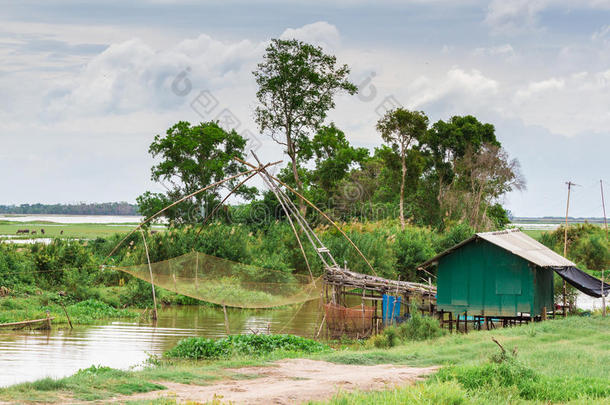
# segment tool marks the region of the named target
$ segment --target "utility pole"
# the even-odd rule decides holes
[[[604,197],[603,180],[600,180],[600,185],[602,204],[604,218],[604,222],[607,240],[608,240],[608,229],[607,218],[606,214]]]
[[[606,214],[605,207],[604,195],[603,184],[603,180],[600,179],[600,186],[602,202],[603,213],[604,215],[604,222],[607,240],[608,240],[608,227]],[[604,292],[604,268],[602,268],[601,286],[602,304],[602,316],[605,317],[606,315],[606,302]]]
[[[568,220],[569,208],[570,198],[571,186],[576,185],[576,184],[569,181],[565,183],[568,185],[568,191],[565,222],[564,233],[564,257],[568,258],[567,257],[567,247],[568,225]],[[564,278],[563,283],[563,316],[566,317],[567,315],[567,284]]]

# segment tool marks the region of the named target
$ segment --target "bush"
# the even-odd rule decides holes
[[[183,339],[173,348],[163,354],[167,357],[194,359],[213,359],[226,358],[237,355],[259,356],[272,353],[278,351],[284,351],[304,353],[310,354],[329,350],[329,347],[314,340],[292,335],[233,335],[218,339],[212,339],[200,337],[194,337]]]
[[[399,335],[403,340],[416,341],[425,340],[442,336],[447,333],[446,330],[442,329],[438,321],[431,317],[423,316],[418,312],[417,308],[414,304],[410,310],[411,316],[407,321],[401,324],[398,328]]]
[[[610,396],[610,381],[600,379],[573,377],[565,378],[545,376],[524,365],[512,357],[508,357],[500,363],[491,362],[475,366],[458,366],[444,367],[432,378],[433,382],[457,381],[461,386],[470,391],[495,391],[508,388],[514,389],[522,399],[529,400],[559,402],[563,402],[585,397],[592,398],[602,398]]]

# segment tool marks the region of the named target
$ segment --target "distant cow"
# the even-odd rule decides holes
[[[16,234],[28,234],[30,233],[29,229],[21,229],[17,230]]]
[[[33,231],[31,231],[30,235],[35,235],[37,233],[34,229]]]
[[[63,235],[64,231],[62,229],[60,232],[60,235]]]
[[[45,234],[45,230],[43,229],[41,229],[40,232],[43,236]]]

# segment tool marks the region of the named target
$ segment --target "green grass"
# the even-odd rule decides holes
[[[68,321],[64,311],[58,302],[58,295],[47,293],[41,293],[43,294],[24,297],[6,297],[0,298],[0,323],[20,322],[21,321],[46,318],[49,310],[49,316],[56,318],[51,322],[54,324],[67,324]],[[98,300],[91,299],[74,304],[65,305],[73,325],[78,325],[91,324],[97,321],[107,319],[135,318],[141,315],[138,312],[115,308]]]
[[[399,404],[445,403],[449,404],[476,403],[550,403],[562,402],[587,403],[610,403],[610,318],[593,317],[589,318],[573,317],[495,331],[474,332],[468,335],[452,335],[425,342],[412,343],[387,350],[346,350],[318,357],[329,361],[347,364],[373,364],[394,363],[418,366],[444,365],[440,372],[422,384],[382,392],[341,394],[326,403],[335,405],[342,404],[374,404],[378,403]],[[516,357],[502,363],[495,363],[489,359],[498,358],[499,348],[491,339],[493,335],[509,352],[516,348]]]
[[[424,341],[412,342],[386,350],[376,349],[364,349],[358,345],[328,353],[309,354],[298,352],[275,351],[259,357],[240,354],[234,358],[218,360],[199,360],[153,359],[148,367],[138,371],[123,371],[97,367],[82,370],[73,376],[57,380],[47,379],[0,389],[0,400],[7,400],[61,402],[68,398],[80,400],[99,400],[117,395],[160,389],[164,382],[205,385],[224,378],[243,379],[243,375],[235,373],[227,369],[267,364],[271,361],[287,357],[306,357],[338,363],[371,365],[389,363],[416,366],[443,365],[441,371],[422,383],[375,392],[341,393],[326,403],[335,405],[360,404],[462,404],[575,403],[591,403],[610,404],[610,318],[592,317],[569,317],[525,326],[441,337]],[[499,347],[490,339],[493,335],[510,353],[516,347],[517,357],[498,362]],[[176,400],[170,397],[132,403],[175,404]]]
[[[43,222],[26,222],[0,221],[0,235],[6,235],[19,236],[20,239],[28,239],[32,237],[31,235],[16,235],[17,230],[22,229],[28,229],[36,232],[35,238],[65,238],[94,239],[98,237],[108,237],[117,233],[125,233],[134,229],[137,224],[88,224],[84,223],[74,224],[66,224]],[[164,228],[153,228],[155,230],[163,232]],[[41,229],[44,229],[45,233],[41,235]]]

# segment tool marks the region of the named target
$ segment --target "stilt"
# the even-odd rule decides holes
[[[453,312],[449,312],[449,326],[450,334],[453,333]]]

